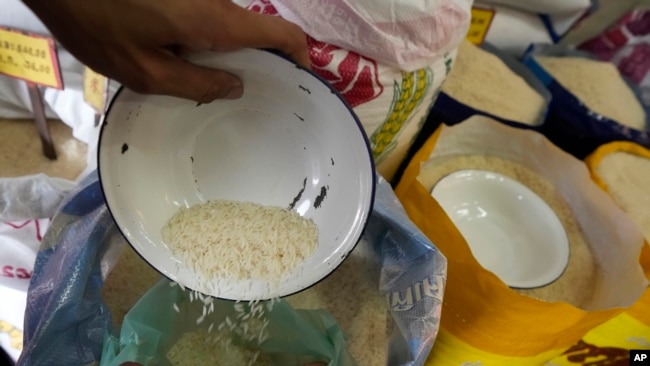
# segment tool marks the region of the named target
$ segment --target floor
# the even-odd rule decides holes
[[[42,154],[40,140],[35,124],[32,120],[9,120],[0,118],[0,178],[17,177],[40,173],[44,173],[50,176],[74,180],[83,170],[86,164],[87,149],[85,144],[73,138],[71,129],[61,121],[55,120],[48,120],[58,157],[53,161],[48,159]]]

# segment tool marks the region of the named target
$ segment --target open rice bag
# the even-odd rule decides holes
[[[600,147],[585,160],[595,182],[610,194],[618,206],[628,213],[631,218],[644,235],[646,241],[639,260],[649,280],[650,278],[650,214],[647,208],[650,201],[650,184],[647,183],[650,178],[650,150],[631,142],[621,141],[609,143]],[[629,350],[650,350],[650,288],[648,288],[638,300],[626,311],[590,331],[575,345],[558,357],[552,360],[550,364],[560,366],[600,362],[614,364],[618,362],[631,364]]]
[[[448,260],[447,287],[442,312],[440,333],[428,359],[428,364],[541,365],[572,347],[590,330],[629,309],[646,290],[648,282],[638,261],[644,240],[633,222],[592,180],[584,164],[555,146],[538,132],[510,127],[482,116],[477,116],[454,126],[442,125],[411,161],[396,191],[411,219],[438,247]],[[568,263],[561,275],[552,282],[537,288],[511,288],[498,276],[479,262],[466,239],[439,202],[429,193],[439,180],[451,172],[464,169],[480,169],[499,173],[524,184],[551,207],[565,229],[570,249]]]
[[[648,107],[643,104],[638,88],[624,78],[613,63],[599,60],[595,56],[583,51],[574,50],[563,46],[538,44],[531,46],[524,57],[524,63],[536,74],[539,79],[551,91],[552,99],[547,118],[541,132],[558,146],[581,160],[602,144],[614,141],[630,141],[650,148],[650,113]]]
[[[544,122],[551,99],[551,95],[545,87],[527,67],[517,59],[487,43],[477,46],[465,41],[459,48],[453,69],[445,81],[439,94],[427,119],[428,124],[432,119],[439,124],[444,122],[449,125],[457,124],[476,114],[484,115],[516,127],[538,129]],[[422,133],[432,134],[434,129]]]
[[[24,350],[17,364],[77,365],[116,364],[128,360],[150,364],[170,361],[169,351],[180,342],[191,342],[182,338],[184,330],[191,337],[199,337],[216,332],[228,327],[226,315],[234,324],[239,306],[233,302],[207,300],[212,307],[205,308],[202,297],[170,286],[132,251],[116,227],[107,210],[96,173],[84,179],[65,200],[53,219],[37,255],[33,276],[30,283],[25,316]],[[335,294],[337,306],[367,311],[376,319],[383,317],[381,342],[365,343],[367,339],[351,339],[358,329],[346,329],[337,315],[316,301],[312,307],[296,298],[275,302],[268,314],[268,333],[260,344],[249,344],[245,338],[233,338],[234,344],[251,347],[280,365],[299,365],[316,360],[338,365],[367,364],[357,358],[363,344],[371,344],[373,353],[381,353],[386,365],[423,365],[436,338],[446,276],[446,260],[435,247],[409,220],[387,182],[379,177],[373,213],[364,237],[344,263],[362,257],[370,264],[362,273],[375,273],[372,277],[357,276],[375,284],[367,287],[375,290],[363,295],[380,303],[379,307],[361,309],[366,298],[360,298],[360,293],[341,291]],[[378,329],[375,324],[357,323],[360,328]],[[326,283],[327,279],[306,292]],[[306,309],[295,310],[297,304]]]

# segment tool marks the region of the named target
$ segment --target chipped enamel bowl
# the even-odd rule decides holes
[[[512,179],[493,172],[478,170],[460,170],[441,179],[433,188],[432,195],[438,201],[465,238],[474,256],[483,267],[497,275],[504,283],[515,288],[532,288],[544,286],[556,280],[567,268],[569,257],[569,247],[568,238],[561,222],[552,209],[543,200],[527,187]]]
[[[99,176],[108,207],[119,228],[136,252],[166,277],[191,289],[219,298],[241,300],[280,297],[298,292],[322,280],[340,264],[359,240],[372,208],[374,196],[375,172],[367,138],[359,121],[351,109],[329,85],[314,74],[271,52],[248,49],[230,53],[209,53],[196,55],[189,61],[229,71],[243,79],[245,92],[240,100],[224,100],[202,105],[186,100],[164,96],[139,95],[123,87],[112,101],[102,128],[99,144]],[[173,257],[162,243],[161,230],[168,219],[180,208],[214,199],[227,199],[292,208],[305,217],[313,219],[319,229],[319,249],[302,266],[277,288],[270,289],[266,283],[252,280],[235,282],[217,279],[210,283],[197,283],[193,274]]]

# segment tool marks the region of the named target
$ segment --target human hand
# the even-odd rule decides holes
[[[302,65],[308,67],[309,59],[306,37],[299,27],[278,17],[254,13],[240,7],[228,0],[24,0],[25,4],[39,17],[58,41],[73,55],[92,69],[139,93],[172,95],[205,103],[221,98],[239,98],[243,92],[241,81],[232,74],[191,64],[183,59],[182,54],[199,51],[232,51],[242,48],[271,48],[281,51]]]

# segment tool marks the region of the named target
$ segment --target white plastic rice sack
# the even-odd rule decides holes
[[[339,91],[358,116],[370,141],[378,172],[390,181],[405,157],[411,144],[422,127],[428,112],[443,82],[450,71],[458,46],[467,32],[469,24],[469,7],[467,7],[467,21],[457,24],[456,28],[444,28],[445,32],[452,32],[463,36],[457,37],[453,36],[454,41],[450,43],[449,50],[438,54],[436,59],[428,62],[427,66],[413,71],[405,71],[389,66],[369,57],[349,50],[337,45],[320,41],[320,37],[332,37],[332,35],[309,34],[309,44],[312,69]],[[272,0],[253,0],[246,8],[261,13],[279,15]]]
[[[553,40],[541,17],[537,14],[504,6],[498,6],[482,2],[476,2],[475,7],[487,9],[493,9],[495,13],[485,38],[484,41],[490,43],[504,52],[518,58],[523,55],[531,43],[553,43]]]
[[[362,0],[271,0],[270,2],[282,17],[298,25],[308,34],[324,42],[361,54],[389,67],[410,71],[426,67],[439,59],[439,55],[454,50],[466,33],[458,31],[467,28],[470,16],[471,0],[394,0],[384,1]]]

